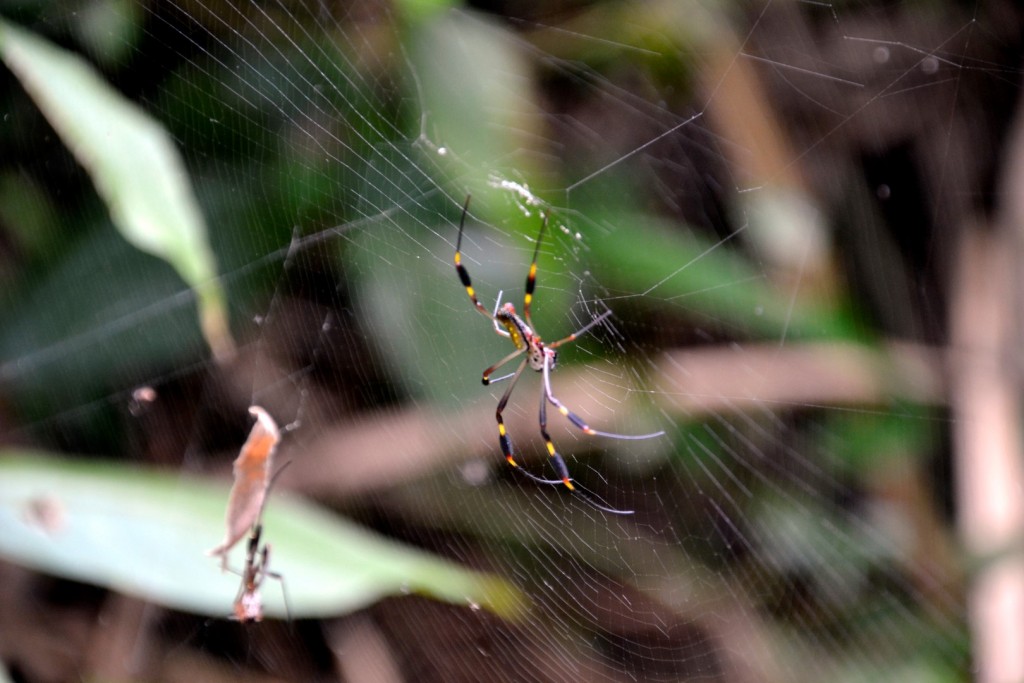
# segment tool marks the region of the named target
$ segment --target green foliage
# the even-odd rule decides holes
[[[0,57],[17,77],[82,166],[87,170],[122,236],[138,248],[168,261],[196,292],[202,328],[215,355],[228,354],[233,347],[227,323],[224,294],[219,283],[213,254],[208,245],[205,224],[188,182],[188,177],[176,148],[163,127],[111,88],[86,61],[6,22],[0,21]]]
[[[241,579],[236,574],[220,572],[219,561],[204,554],[221,540],[227,485],[186,478],[174,474],[95,461],[71,461],[40,452],[7,452],[0,457],[0,553],[8,560],[58,576],[89,582],[177,609],[215,617],[228,616]],[[292,618],[335,616],[361,608],[387,595],[419,593],[458,604],[482,606],[510,618],[524,608],[523,598],[509,585],[496,577],[469,571],[454,564],[382,538],[315,505],[277,492],[265,511],[263,540],[272,546],[270,569],[283,575],[287,581],[288,605]],[[282,593],[272,580],[261,588],[268,616],[285,617]],[[229,566],[241,570],[245,548],[244,539],[233,549]]]
[[[621,212],[606,218],[621,228],[592,243],[593,257],[603,265],[601,276],[615,291],[644,292],[646,301],[656,301],[679,307],[698,320],[708,318],[719,321],[735,334],[776,338],[810,339],[855,337],[854,324],[848,313],[841,308],[791,301],[789,296],[779,291],[740,253],[719,241],[709,240],[696,233],[686,234],[651,215]]]
[[[485,440],[499,463],[491,411],[504,386],[481,389],[479,371],[512,350],[471,307],[451,265],[460,201],[473,193],[462,256],[486,308],[501,296],[517,305],[544,210],[552,217],[540,256],[534,319],[546,340],[570,333],[606,304],[616,315],[561,353],[556,393],[573,364],[588,364],[571,390],[594,393],[622,424],[594,424],[594,428],[669,432],[662,440],[617,442],[580,435],[551,411],[568,451],[573,472],[600,494],[629,501],[637,516],[609,520],[560,490],[495,485],[493,468],[469,466],[456,478],[446,455],[430,479],[393,483],[420,507],[403,518],[393,490],[374,513],[416,533],[419,523],[548,597],[556,627],[607,640],[594,615],[574,612],[595,568],[618,583],[594,603],[622,605],[639,586],[659,607],[633,602],[631,615],[661,633],[666,604],[688,622],[716,622],[733,604],[679,598],[702,572],[765,613],[744,615],[782,654],[839,634],[821,666],[841,672],[836,681],[920,676],[922,680],[957,680],[948,665],[965,636],[954,625],[930,623],[928,598],[872,590],[877,575],[898,584],[906,562],[882,529],[840,500],[896,456],[917,457],[934,449],[932,412],[881,405],[846,413],[809,400],[799,405],[766,400],[740,415],[657,413],[657,401],[691,391],[684,381],[658,384],[659,344],[737,342],[737,366],[743,365],[742,343],[798,348],[806,340],[874,341],[858,320],[832,254],[818,262],[825,286],[802,282],[804,233],[791,231],[803,209],[759,186],[750,193],[723,191],[699,207],[715,214],[699,229],[669,215],[722,178],[699,164],[699,152],[728,167],[730,137],[714,127],[702,60],[726,57],[734,69],[747,63],[720,7],[681,3],[586,3],[550,32],[501,22],[443,0],[401,0],[393,7],[397,20],[274,15],[264,23],[192,9],[184,19],[206,42],[182,47],[179,61],[148,60],[144,96],[153,118],[122,98],[84,60],[5,23],[0,25],[0,52],[95,185],[115,224],[110,228],[97,205],[65,206],[44,172],[5,168],[0,180],[0,218],[28,264],[8,277],[0,342],[5,397],[28,434],[119,432],[122,400],[140,382],[155,384],[204,367],[203,328],[212,347],[226,346],[228,302],[241,340],[271,347],[275,336],[258,325],[291,296],[331,313],[353,344],[327,347],[318,359],[358,386],[324,389],[324,423],[351,409],[383,425],[359,458],[409,458],[402,445],[420,437],[453,454]],[[0,462],[0,555],[26,566],[208,616],[225,617],[241,580],[203,554],[221,539],[227,485],[107,463],[61,460],[39,452],[9,452]],[[285,575],[293,617],[339,616],[392,594],[417,593],[514,617],[527,601],[506,582],[390,541],[277,490],[265,514],[272,569]],[[111,80],[148,32],[140,29],[155,13],[120,14],[106,40],[96,14],[117,9],[119,0],[106,0],[68,29]],[[531,416],[531,432],[517,431],[524,454],[542,453],[536,432],[535,375],[509,405],[509,415]],[[379,412],[359,400],[393,393],[370,385],[366,378],[387,377],[401,406]],[[402,433],[389,421],[407,408],[431,417],[415,436]],[[269,614],[283,616],[281,590],[272,580],[261,589]],[[895,629],[911,623],[896,645],[863,655]],[[695,154],[695,176],[660,174]],[[198,393],[187,398],[212,413],[229,403]],[[299,269],[303,292],[289,292],[285,265]],[[809,415],[821,428],[810,437],[791,425]],[[475,538],[492,524],[501,532],[488,546]],[[465,421],[477,401],[487,425]],[[696,178],[700,188],[671,186],[674,178]],[[722,241],[723,216],[740,217]],[[903,665],[888,653],[917,653]],[[808,595],[785,596],[808,580]],[[583,141],[561,139],[572,125]],[[651,655],[642,634],[632,644]]]
[[[933,422],[938,416],[932,411],[922,406],[902,405],[900,412],[883,412],[871,414],[837,414],[826,417],[821,431],[822,439],[822,451],[843,470],[861,474],[884,467],[898,458],[914,457],[934,451],[936,438],[933,431]]]

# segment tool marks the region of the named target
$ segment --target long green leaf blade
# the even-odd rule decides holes
[[[212,482],[115,464],[61,459],[43,453],[9,452],[0,454],[0,556],[33,569],[102,586],[180,610],[216,617],[229,615],[240,584],[238,575],[220,570],[218,559],[205,555],[222,538],[228,483]],[[374,534],[308,502],[275,491],[265,512],[263,539],[272,546],[269,569],[284,576],[288,595],[287,613],[281,588],[268,579],[261,588],[267,616],[302,618],[334,616],[356,610],[388,595],[418,593],[457,604],[481,606],[512,618],[524,607],[519,593],[502,579],[473,571]],[[229,555],[231,568],[242,569],[245,540]]]
[[[169,262],[197,293],[202,330],[216,357],[230,356],[233,346],[227,321],[225,294],[217,278],[215,259],[207,238],[207,230],[179,154],[165,128],[109,86],[88,62],[0,19],[0,57],[19,80],[66,145],[89,174],[100,196],[106,202],[113,222],[122,235],[136,247]]]

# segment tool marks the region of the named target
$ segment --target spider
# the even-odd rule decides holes
[[[292,461],[287,461],[270,477],[272,461],[281,437],[281,431],[272,417],[260,406],[251,406],[248,412],[257,418],[233,466],[234,481],[229,496],[226,538],[221,544],[206,554],[221,555],[221,570],[228,570],[228,552],[248,532],[245,564],[241,574],[242,582],[233,604],[233,619],[244,623],[262,621],[263,609],[259,590],[267,576],[280,582],[287,612],[289,612],[287,595],[283,575],[268,570],[271,547],[268,543],[260,544],[263,530],[262,516],[274,483]],[[296,422],[283,428],[289,432]]]
[[[245,565],[242,575],[242,582],[233,606],[233,619],[244,623],[261,621],[263,617],[262,601],[259,591],[266,577],[273,578],[280,582],[287,610],[288,600],[283,575],[268,570],[271,545],[265,543],[261,545],[262,522],[257,521],[252,528],[248,539]]]
[[[496,415],[500,446],[508,464],[524,473],[528,477],[542,484],[561,484],[597,508],[613,514],[632,514],[632,511],[614,509],[603,505],[582,494],[574,483],[564,459],[557,451],[547,430],[547,404],[549,403],[575,426],[587,435],[629,440],[649,439],[662,435],[663,431],[640,435],[626,435],[595,430],[577,415],[569,410],[552,392],[550,374],[556,368],[559,347],[575,340],[608,318],[612,313],[609,309],[575,332],[554,342],[544,342],[534,330],[530,314],[536,283],[538,255],[548,220],[548,214],[544,215],[526,280],[522,318],[518,315],[512,303],[501,305],[499,296],[493,313],[488,311],[479,301],[466,268],[462,265],[461,242],[470,201],[467,196],[462,212],[454,259],[454,264],[459,278],[476,310],[491,321],[496,333],[511,340],[515,350],[482,372],[482,382],[485,386],[507,379],[511,380],[497,406]],[[542,373],[542,390],[539,414],[540,432],[545,442],[550,461],[559,479],[546,479],[533,474],[520,467],[514,457],[512,443],[503,420],[503,414],[513,390],[527,365],[533,370]],[[495,371],[525,353],[515,372],[493,379],[492,375]]]
[[[266,578],[273,578],[280,583],[286,614],[290,622],[290,612],[288,596],[284,576],[277,572],[269,571],[269,564],[271,548],[270,543],[261,543],[263,528],[262,517],[263,511],[269,499],[270,491],[277,479],[292,461],[286,461],[272,476],[267,483],[264,497],[261,503],[258,514],[250,529],[246,549],[246,555],[241,584],[233,605],[233,619],[243,623],[263,621],[263,607],[260,589]],[[270,449],[276,447],[276,439]]]

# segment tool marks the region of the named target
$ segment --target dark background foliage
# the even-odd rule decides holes
[[[771,2],[357,3],[80,1],[0,3],[2,16],[89,60],[113,87],[166,127],[185,160],[227,296],[235,353],[215,359],[198,323],[195,294],[166,262],[127,244],[89,178],[14,75],[0,72],[0,431],[5,445],[222,480],[249,427],[247,406],[262,404],[283,424],[302,417],[281,447],[291,465],[278,484],[391,538],[508,580],[531,601],[520,620],[416,595],[393,595],[355,612],[246,625],[179,612],[110,590],[0,562],[0,658],[15,681],[231,679],[352,680],[899,680],[962,681],[999,668],[998,627],[970,620],[988,571],[1015,558],[1021,531],[1009,517],[985,507],[1019,474],[1019,93],[1022,16],[1013,2]],[[611,308],[612,322],[562,350],[554,391],[598,430],[668,433],[657,440],[620,443],[558,428],[554,435],[581,487],[633,516],[604,515],[561,489],[535,485],[503,465],[492,413],[504,385],[482,389],[478,373],[510,350],[472,310],[450,264],[462,202],[473,194],[463,253],[484,305],[518,299],[544,209],[552,220],[541,254],[535,320],[545,339],[557,339]],[[506,417],[526,467],[544,474],[543,446],[536,434],[537,379],[519,385]]]

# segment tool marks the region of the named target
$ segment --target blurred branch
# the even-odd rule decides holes
[[[692,417],[708,413],[748,409],[754,406],[779,408],[883,405],[897,397],[923,403],[941,403],[944,399],[939,351],[909,344],[891,344],[886,352],[845,342],[800,345],[774,346],[713,347],[708,349],[674,351],[665,354],[656,373],[656,383],[663,406]]]
[[[345,622],[332,624],[326,627],[326,633],[340,680],[351,681],[363,681],[367,683],[400,683],[404,680],[396,656],[384,635],[370,617],[359,616]]]
[[[83,669],[88,672],[90,680],[129,681],[143,671],[148,671],[152,663],[149,659],[154,649],[152,642],[152,627],[161,610],[153,605],[134,597],[112,593],[104,605],[102,614],[97,620],[97,627],[90,634],[91,640],[86,649],[87,654]]]
[[[651,371],[654,404],[668,414],[691,420],[716,412],[771,408],[776,409],[840,406],[881,406],[896,397],[923,403],[943,403],[944,397],[940,352],[915,345],[892,345],[884,352],[853,344],[808,344],[785,346],[744,346],[741,351],[716,347],[666,352]],[[319,496],[342,496],[392,486],[469,458],[500,460],[492,402],[481,392],[480,406],[454,414],[418,407],[361,417],[325,430],[297,453],[282,456],[316,463],[316,467],[296,467],[284,477],[286,485]],[[596,428],[612,428],[637,406],[609,403],[606,396],[593,390],[593,377],[584,370],[565,369],[558,371],[556,391],[564,402]],[[524,403],[513,403],[504,417],[515,444],[532,444],[538,428],[533,400]],[[449,434],[463,434],[463,441],[452,441]],[[540,455],[541,449],[531,447],[526,451]],[[572,431],[567,438],[585,438]]]
[[[1000,555],[975,575],[967,598],[973,638],[977,681],[981,683],[1008,683],[1024,680],[1024,564],[1021,553],[1001,553],[1024,537],[1024,471],[1021,458],[1022,448],[1020,387],[1015,363],[1020,347],[1021,264],[1024,211],[1020,190],[1024,187],[1024,121],[1018,113],[1008,149],[1006,171],[997,195],[1002,201],[994,235],[976,229],[966,232],[952,304],[951,398],[956,416],[956,473],[960,531],[967,549],[976,556]]]

